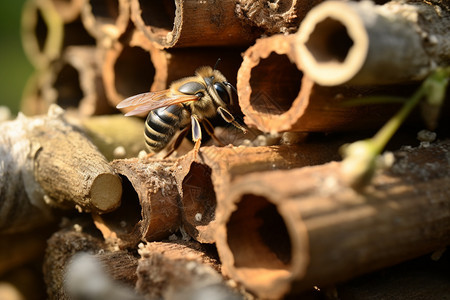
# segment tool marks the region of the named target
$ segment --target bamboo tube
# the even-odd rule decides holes
[[[103,75],[106,92],[109,100],[114,106],[127,97],[144,92],[164,90],[169,86],[172,81],[185,77],[194,75],[195,70],[199,67],[205,65],[214,66],[218,59],[222,59],[223,63],[218,65],[218,69],[226,76],[230,83],[234,84],[237,71],[242,60],[240,55],[241,49],[237,48],[226,49],[216,48],[203,48],[173,49],[166,51],[155,48],[153,43],[149,42],[140,31],[133,31],[128,38],[124,38],[125,43],[116,42],[110,49],[106,49],[102,71]]]
[[[71,22],[75,20],[79,17],[81,12],[82,6],[84,2],[83,0],[52,0],[53,4],[54,7],[64,22],[67,23]]]
[[[44,69],[48,67],[50,63],[60,58],[61,54],[65,48],[75,45],[93,45],[95,41],[86,31],[83,26],[79,17],[72,19],[68,17],[61,5],[57,4],[59,0],[29,0],[24,7],[22,15],[22,42],[26,55],[33,65],[38,69]],[[75,7],[77,1],[73,0],[72,2]]]
[[[326,85],[337,85],[345,83],[365,85],[392,84],[424,79],[429,74],[438,66],[448,66],[450,59],[449,49],[450,45],[450,11],[437,3],[433,5],[422,1],[394,1],[381,6],[377,6],[370,2],[364,2],[358,3],[350,2],[328,1],[312,9],[302,23],[296,36],[296,48],[297,56],[303,67],[305,74],[319,84]]]
[[[25,86],[22,96],[20,107],[20,111],[25,115],[30,116],[44,114],[48,111],[48,107],[52,104],[46,100],[53,97],[47,97],[45,96],[47,89],[45,88],[46,84],[51,76],[52,76],[50,68],[45,68],[41,70],[36,70],[28,79]]]
[[[63,30],[63,21],[50,1],[46,0],[28,0],[25,4],[22,14],[21,23],[21,29],[22,43],[26,54],[31,63],[37,68],[42,68],[48,65],[50,61],[54,60],[59,57],[62,46],[64,33]]]
[[[172,174],[174,169],[172,169],[173,161],[169,160],[151,160],[145,161],[137,159],[116,160],[111,164],[115,171],[121,176],[124,187],[124,191],[121,206],[113,212],[106,214],[94,216],[96,225],[108,242],[117,245],[122,248],[135,246],[141,241],[152,241],[166,238],[178,230],[180,225],[180,215],[178,203],[179,196],[176,184]]]
[[[328,144],[309,143],[299,146],[244,147],[203,147],[199,149],[198,158],[194,160],[192,151],[179,159],[176,165],[176,178],[179,192],[181,195],[183,227],[186,232],[199,242],[206,243],[211,243],[215,242],[214,235],[218,224],[225,213],[226,203],[228,201],[231,183],[237,178],[252,173],[265,170],[286,169],[323,163],[338,158],[337,151],[338,144],[334,141]]]
[[[158,1],[147,1],[131,0],[131,18],[136,27],[145,34],[145,36],[159,48],[206,46],[248,46],[260,33],[242,22],[235,14],[235,1],[231,0],[211,2],[199,2],[195,0]]]
[[[215,235],[217,247],[223,266],[223,272],[260,296],[268,298],[279,298],[290,289],[305,290],[315,285],[324,286],[348,279],[352,277],[420,256],[443,247],[449,242],[450,225],[450,213],[448,209],[450,185],[448,154],[450,150],[450,141],[446,140],[430,146],[400,150],[395,153],[395,162],[391,168],[377,173],[372,183],[363,191],[358,192],[342,183],[339,162],[287,171],[278,171],[250,174],[231,186],[227,214],[222,218]]]
[[[298,131],[296,132],[321,131],[329,132],[335,131],[372,129],[383,124],[399,106],[393,104],[346,106],[341,104],[347,100],[365,96],[387,93],[391,96],[409,92],[407,88],[398,88],[390,90],[382,88],[361,88],[346,86],[327,88],[314,83],[309,77],[303,74],[303,69],[295,59],[292,46],[293,36],[276,35],[271,37],[258,39],[255,45],[251,47],[245,52],[243,61],[238,72],[237,88],[240,106],[244,115],[246,124],[265,132]]]
[[[136,286],[137,290],[150,299],[168,299],[172,300],[179,299],[243,299],[227,285],[226,285],[222,276],[218,273],[221,265],[210,249],[196,242],[186,242],[176,241],[174,242],[157,242],[149,243],[139,249],[141,256],[137,270],[138,280]]]
[[[55,103],[65,109],[76,108],[81,115],[90,116],[90,115],[110,113],[115,111],[115,108],[111,107],[107,101],[103,85],[102,75],[100,71],[101,66],[99,62],[101,53],[95,48],[91,46],[71,46],[66,49],[61,60],[53,64],[52,68],[52,72],[44,85],[46,101],[48,103]]]
[[[130,17],[130,5],[128,0],[106,1],[93,1],[86,0],[82,8],[81,18],[85,28],[90,34],[102,43],[107,43],[102,46],[110,46],[112,41],[117,40],[126,31]]]

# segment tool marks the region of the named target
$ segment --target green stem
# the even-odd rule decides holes
[[[375,149],[378,154],[382,151],[391,138],[395,133],[413,109],[419,102],[421,98],[425,95],[425,90],[421,87],[414,94],[403,106],[397,114],[388,121],[376,134],[372,139],[372,143]]]

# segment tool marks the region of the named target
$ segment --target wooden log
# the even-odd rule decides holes
[[[258,39],[255,45],[251,47],[245,52],[243,61],[238,72],[237,88],[240,107],[245,115],[244,119],[247,125],[255,127],[264,132],[281,132],[285,131],[308,132],[325,132],[372,129],[382,125],[398,108],[398,104],[346,106],[342,105],[345,101],[363,96],[384,95],[400,95],[410,93],[411,87],[391,89],[377,87],[367,88],[347,86],[330,87],[324,87],[314,83],[309,77],[304,75],[303,68],[296,59],[292,44],[294,36],[275,35],[267,38]]]
[[[136,27],[145,34],[145,36],[159,48],[206,46],[246,46],[252,43],[255,38],[259,36],[260,32],[243,23],[235,14],[235,1],[231,0],[200,3],[194,0],[187,0],[165,1],[162,2],[131,0],[131,18]]]
[[[112,41],[117,40],[126,31],[130,18],[130,4],[128,0],[108,1],[92,1],[86,0],[82,8],[81,18],[85,28],[97,41],[107,47],[111,45]]]
[[[166,238],[178,230],[180,226],[181,217],[178,203],[179,195],[173,173],[173,160],[144,160],[136,159],[115,160],[111,165],[117,173],[121,175],[124,188],[121,206],[112,213],[95,216],[95,223],[109,243],[117,245],[122,248],[135,246],[141,241],[152,241]]]
[[[350,2],[328,1],[312,9],[302,23],[296,36],[296,53],[306,74],[319,84],[326,85],[336,85],[347,83],[365,85],[392,84],[424,79],[428,75],[438,66],[448,66],[450,59],[449,53],[450,41],[450,11],[438,3],[432,5],[426,1],[393,1],[378,7],[370,2]]]
[[[80,283],[80,279],[78,276],[78,281],[72,280],[66,283],[67,273],[72,259],[75,255],[83,253],[92,255],[101,270],[96,270],[95,275],[102,275],[107,280],[115,280],[121,283],[115,283],[116,287],[121,284],[134,285],[137,279],[136,273],[137,263],[137,258],[127,251],[109,249],[93,226],[85,220],[75,220],[71,227],[67,227],[57,232],[49,239],[43,266],[44,277],[47,287],[47,292],[49,299],[75,299],[69,296],[69,293],[75,294],[76,285]],[[88,274],[84,273],[84,277],[90,280],[98,280],[98,278],[92,278],[92,274]],[[70,276],[74,279],[77,273],[73,265]],[[106,289],[100,283],[97,289]],[[110,284],[108,288],[115,289]],[[95,266],[90,265],[90,270]]]
[[[14,121],[2,123],[2,152],[3,180],[1,184],[2,196],[2,229],[9,228],[19,229],[21,223],[25,226],[33,226],[33,220],[37,222],[45,222],[49,213],[48,205],[66,208],[76,208],[85,211],[107,212],[119,206],[122,191],[119,177],[115,175],[105,159],[92,144],[88,141],[86,137],[65,121],[62,109],[52,105],[47,116],[28,118],[21,115]]]
[[[221,48],[204,48],[172,49],[166,51],[155,48],[153,43],[149,41],[143,36],[142,32],[136,31],[132,31],[128,37],[124,37],[121,42],[114,43],[113,47],[105,50],[105,56],[102,70],[106,92],[109,100],[114,106],[127,97],[137,94],[150,91],[157,91],[166,89],[172,81],[188,76],[192,76],[197,68],[204,65],[214,66],[218,59],[222,59],[223,63],[218,66],[219,69],[233,85],[235,82],[236,74],[242,59],[240,55],[242,49],[236,48],[223,49]]]
[[[137,290],[149,299],[200,299],[204,298],[217,299],[242,299],[239,295],[230,288],[219,273],[220,269],[220,263],[214,255],[214,251],[196,242],[186,242],[176,241],[174,242],[157,242],[149,243],[139,249],[141,256],[137,270],[138,281],[136,285]]]
[[[197,157],[194,161],[193,151],[180,158],[176,165],[176,178],[179,192],[181,195],[183,227],[185,231],[195,239],[203,243],[211,243],[215,241],[214,234],[220,221],[225,213],[222,209],[226,209],[229,196],[231,183],[238,177],[265,170],[286,169],[324,163],[338,158],[337,149],[337,143],[333,142],[328,144],[312,143],[296,146],[248,147],[201,147]]]
[[[291,288],[295,290],[305,290],[315,285],[321,287],[402,262],[442,248],[449,243],[450,221],[449,205],[450,177],[448,155],[450,148],[450,141],[446,140],[426,147],[408,148],[395,152],[395,163],[387,170],[379,170],[370,185],[363,191],[356,191],[342,182],[340,174],[341,163],[336,162],[294,170],[257,173],[243,177],[230,187],[230,197],[228,213],[218,226],[215,237],[218,250],[223,266],[223,272],[257,294],[269,298],[279,298]]]

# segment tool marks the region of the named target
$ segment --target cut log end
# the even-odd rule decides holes
[[[116,208],[120,205],[122,192],[122,186],[120,178],[117,175],[109,173],[103,173],[98,176],[94,181],[91,187],[90,193],[91,201],[92,205],[98,210],[103,212],[107,212],[112,210]]]

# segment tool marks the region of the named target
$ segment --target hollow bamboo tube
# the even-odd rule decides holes
[[[65,23],[68,23],[73,21],[79,17],[81,12],[82,6],[84,4],[84,0],[51,0],[53,3],[53,5],[57,12]]]
[[[334,162],[323,165],[292,170],[257,173],[242,178],[230,187],[230,199],[227,213],[221,220],[216,232],[216,243],[223,266],[223,272],[260,296],[268,298],[279,298],[291,288],[295,290],[305,290],[315,285],[324,286],[348,279],[352,277],[414,258],[444,247],[449,242],[450,224],[449,197],[450,178],[448,156],[450,149],[450,141],[446,140],[426,148],[421,147],[397,151],[394,165],[388,170],[378,172],[373,181],[364,191],[358,192],[344,184],[340,177],[340,163]]]
[[[99,114],[111,113],[115,111],[106,98],[101,71],[101,65],[99,62],[101,53],[95,47],[89,46],[72,46],[65,49],[62,59],[52,65],[52,73],[45,87],[45,95],[47,103],[55,103],[65,109],[74,108],[78,109],[81,115],[89,116]]]
[[[124,189],[121,206],[113,212],[94,216],[96,224],[107,241],[123,247],[134,247],[141,241],[152,241],[166,238],[179,229],[181,219],[178,202],[179,196],[173,173],[173,160],[151,160],[145,161],[137,159],[116,160],[110,164],[121,177]]]
[[[131,0],[131,18],[138,29],[142,31],[149,40],[155,43],[158,48],[205,46],[248,46],[259,35],[258,31],[243,23],[235,14],[235,1],[231,0],[208,2],[199,2],[195,0],[153,1],[149,1]]]
[[[179,192],[181,196],[182,217],[184,230],[196,240],[203,243],[211,243],[215,242],[214,233],[218,224],[225,213],[226,203],[228,201],[231,183],[237,178],[252,173],[267,170],[286,169],[323,163],[334,159],[338,159],[337,150],[338,143],[332,142],[328,144],[312,143],[299,146],[242,147],[201,147],[197,159],[193,161],[193,153],[191,152],[179,159],[176,165],[176,178]]]
[[[448,66],[450,59],[449,49],[450,45],[450,11],[439,4],[434,5],[421,1],[392,1],[380,6],[375,5],[371,2],[350,2],[328,1],[312,9],[305,18],[300,27],[296,37],[296,50],[297,56],[306,74],[319,84],[326,85],[337,85],[345,83],[365,85],[392,84],[424,79],[429,74],[438,66]]]
[[[256,43],[245,52],[243,61],[238,72],[237,88],[240,106],[245,116],[246,125],[253,126],[264,132],[303,131],[323,131],[327,132],[360,129],[370,129],[382,125],[395,110],[399,106],[390,104],[382,105],[369,105],[347,106],[341,105],[344,101],[360,97],[386,93],[393,95],[410,92],[406,89],[400,88],[389,90],[381,88],[369,88],[342,86],[332,88],[320,86],[303,74],[303,68],[296,62],[292,44],[294,36],[275,35],[271,37],[259,39]]]
[[[31,63],[37,68],[42,68],[48,65],[50,61],[54,60],[59,57],[62,48],[64,32],[63,31],[63,21],[57,12],[51,1],[47,0],[28,0],[25,4],[22,12],[21,23],[21,29],[22,43],[26,54]]]
[[[104,62],[102,70],[105,88],[110,102],[114,106],[127,97],[150,91],[157,91],[166,89],[172,81],[189,76],[193,76],[196,69],[201,66],[206,65],[214,66],[217,60],[221,58],[223,63],[219,64],[218,68],[233,85],[242,58],[240,56],[241,49],[237,48],[230,48],[226,49],[218,48],[198,48],[162,50],[155,48],[152,43],[145,38],[141,32],[137,31],[133,31],[128,38],[125,43],[116,42],[111,48],[105,50]]]
[[[112,41],[116,40],[126,31],[130,17],[130,5],[128,0],[91,0],[93,1],[86,0],[82,8],[81,18],[85,28],[92,36],[101,41],[100,43],[107,43],[103,46],[109,46]]]
[[[57,0],[31,0],[25,3],[22,15],[22,29],[21,31],[23,47],[28,58],[37,69],[45,69],[52,62],[60,58],[64,49],[73,45],[93,45],[96,41],[87,33],[82,24],[79,15],[73,19],[65,16],[64,10]],[[73,5],[77,5],[76,1],[72,1]]]

